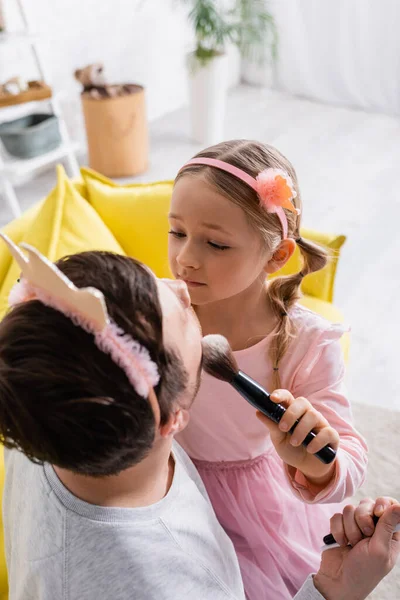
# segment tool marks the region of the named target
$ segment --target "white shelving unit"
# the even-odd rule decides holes
[[[47,105],[51,112],[58,117],[59,126],[62,143],[58,148],[47,153],[34,158],[25,160],[12,157],[7,154],[0,141],[0,187],[6,200],[15,218],[21,214],[21,210],[17,195],[15,191],[14,184],[18,177],[25,177],[36,170],[55,162],[64,159],[72,177],[79,175],[79,166],[76,156],[79,146],[71,141],[59,102],[58,96],[53,95],[50,99],[8,107],[0,108],[0,122],[8,121],[7,114],[11,110],[21,112],[21,115],[33,113],[38,106]],[[38,36],[31,33],[22,0],[16,0],[24,27],[22,31],[0,33],[0,53],[4,51],[3,45],[14,43],[22,43],[30,46],[40,79],[50,84],[38,46]]]

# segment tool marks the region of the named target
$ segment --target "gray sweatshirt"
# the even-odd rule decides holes
[[[6,475],[3,505],[6,554],[10,584],[9,600],[245,600],[238,563],[232,544],[217,521],[205,489],[195,468],[183,450],[174,443],[175,472],[171,488],[164,499],[152,506],[140,508],[111,508],[95,506],[78,499],[65,488],[50,465],[40,466],[34,464],[18,451],[5,451]],[[321,600],[322,596],[316,591],[310,578],[296,596],[296,600]]]

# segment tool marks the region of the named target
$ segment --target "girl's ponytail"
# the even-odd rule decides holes
[[[301,296],[300,286],[304,277],[309,274],[320,270],[327,264],[328,258],[327,252],[320,246],[298,236],[296,242],[300,249],[303,259],[303,266],[301,271],[293,275],[274,278],[269,284],[268,289],[269,300],[276,316],[279,321],[279,328],[271,345],[270,356],[273,366],[274,373],[273,382],[275,389],[281,387],[281,383],[279,373],[280,362],[287,350],[291,339],[295,334],[294,328],[290,320],[290,310]]]

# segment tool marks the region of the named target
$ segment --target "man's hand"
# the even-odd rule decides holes
[[[387,574],[392,570],[400,553],[400,533],[394,533],[394,529],[400,522],[400,504],[392,498],[382,497],[375,501],[367,500],[362,501],[358,507],[345,507],[343,514],[333,516],[331,523],[331,532],[341,547],[327,550],[323,553],[320,569],[314,578],[314,585],[326,600],[364,600]],[[380,517],[371,537],[363,537],[374,530],[374,524],[372,518],[374,514]]]

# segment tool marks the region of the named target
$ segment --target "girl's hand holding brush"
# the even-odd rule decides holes
[[[288,390],[277,390],[270,395],[271,400],[284,406],[287,410],[278,424],[274,422],[260,412],[257,412],[257,417],[269,430],[272,442],[280,458],[289,466],[299,470],[306,478],[311,485],[322,489],[327,485],[334,475],[336,466],[334,462],[325,465],[313,455],[328,444],[336,451],[339,445],[339,435],[329,424],[327,420],[316,410],[306,398],[299,397],[296,400]],[[317,435],[306,447],[302,444],[306,437],[313,430]],[[298,420],[300,422],[291,430]],[[291,434],[287,433],[292,430]]]
[[[203,369],[212,376],[228,383],[250,404],[263,414],[261,419],[272,432],[275,446],[283,460],[295,468],[302,468],[304,473],[315,486],[324,488],[335,470],[332,464],[336,457],[336,452],[339,441],[339,437],[336,431],[331,428],[327,422],[311,405],[305,398],[299,398],[296,402],[291,394],[283,390],[276,391],[274,401],[265,389],[247,374],[239,370],[237,362],[227,339],[219,334],[212,334],[204,337],[202,341],[203,353]],[[314,457],[322,462],[324,466],[319,468],[308,453],[317,451]],[[333,439],[336,447],[330,444],[320,445],[323,439],[328,440]],[[279,425],[282,421],[287,428],[283,431],[279,429]],[[307,451],[297,448],[297,444],[303,444]],[[284,419],[286,411],[290,409],[288,419]],[[294,434],[294,443],[291,444],[289,438]],[[283,406],[285,401],[289,408]],[[317,431],[312,428],[315,424]],[[274,424],[269,424],[270,419]]]

